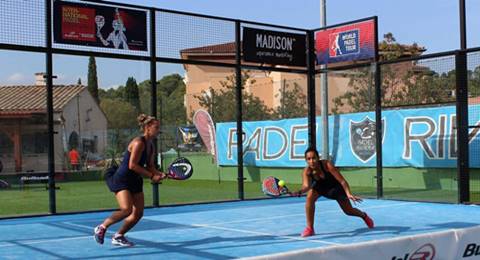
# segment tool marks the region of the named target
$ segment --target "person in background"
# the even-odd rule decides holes
[[[78,151],[77,151],[75,147],[72,147],[68,154],[70,163],[72,170],[77,171],[81,170],[80,169],[80,155]]]

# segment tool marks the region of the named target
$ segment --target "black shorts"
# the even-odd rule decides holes
[[[129,190],[133,194],[143,192],[143,178],[139,175],[133,172],[121,173],[118,169],[115,173],[107,174],[105,175],[105,179],[108,187],[110,191],[115,193],[124,190]]]
[[[318,187],[314,187],[314,190],[321,196],[323,196],[329,199],[336,200],[348,200],[348,198],[342,186],[338,185],[336,185],[336,186],[328,188]]]

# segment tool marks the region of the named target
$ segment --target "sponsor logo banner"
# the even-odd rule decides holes
[[[54,24],[54,42],[57,43],[120,49],[128,50],[147,51],[147,38],[146,11],[127,9],[108,6],[58,1],[54,1]]]
[[[376,123],[367,116],[363,120],[358,122],[351,120],[350,123],[350,142],[351,150],[356,157],[361,161],[365,163],[369,161],[376,153],[376,133],[375,131],[376,127]],[[385,125],[382,120],[382,140],[384,135]]]
[[[388,167],[424,167],[453,168],[457,167],[456,119],[454,106],[432,108],[391,110],[382,112],[382,144],[383,154],[383,166]],[[273,121],[255,121],[243,123],[244,136],[243,140],[244,160],[245,165],[250,165],[270,167],[304,167],[305,163],[303,154],[308,145],[308,123],[306,118],[296,118]],[[371,119],[376,117],[372,111],[363,113],[343,114],[329,117],[329,129],[330,155],[338,167],[374,167],[376,163],[376,143],[375,122]],[[230,123],[217,123],[217,139],[218,159],[220,165],[237,165],[237,152],[236,123]],[[469,133],[470,167],[480,167],[480,161],[473,156],[480,153],[480,128],[470,128]],[[480,119],[479,114],[474,112],[480,110],[480,105],[469,106],[469,119],[470,125],[480,125]],[[316,123],[317,149],[321,152],[322,142],[321,137],[321,118],[317,116]]]
[[[243,27],[243,40],[242,40],[243,56],[244,61],[249,62],[283,65],[294,66],[306,66],[306,35],[258,29]]]
[[[317,32],[315,36],[315,45],[317,56],[317,64],[326,64],[340,62],[344,62],[360,60],[373,59],[376,53],[375,46],[375,27],[374,20],[369,20],[363,22],[342,26],[332,28]]]

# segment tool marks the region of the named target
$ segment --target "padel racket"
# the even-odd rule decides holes
[[[188,159],[183,157],[180,157],[176,159],[169,165],[167,173],[167,178],[178,180],[185,180],[191,177],[193,173],[193,169],[192,165]]]
[[[285,185],[282,187],[278,185],[279,179],[276,178],[272,176],[271,176],[264,178],[262,185],[262,190],[265,195],[273,197],[278,197],[282,195],[288,194],[290,195],[291,193]]]

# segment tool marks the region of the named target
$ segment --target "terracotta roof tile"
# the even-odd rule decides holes
[[[200,47],[185,49],[184,49],[179,52],[183,53],[191,53],[189,54],[198,53],[204,54],[207,53],[215,54],[218,53],[235,53],[235,42],[231,42],[227,43],[213,45],[209,45]]]
[[[46,86],[26,85],[28,86],[0,86],[0,115],[5,116],[26,115],[34,113],[46,113]],[[68,101],[69,101],[86,88],[85,86],[79,85],[55,85],[53,88],[53,107],[54,111],[61,111]]]

